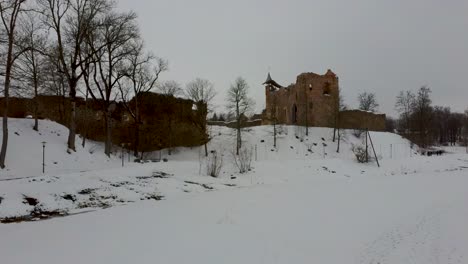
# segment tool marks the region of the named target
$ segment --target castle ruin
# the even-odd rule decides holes
[[[297,76],[297,80],[295,84],[284,87],[274,81],[269,73],[267,79],[263,84],[265,86],[266,106],[263,115],[263,124],[271,124],[273,123],[291,125],[323,127],[333,127],[337,126],[350,129],[356,128],[363,129],[368,128],[372,130],[380,131],[385,130],[385,120],[386,118],[384,114],[377,114],[356,110],[344,111],[340,112],[339,107],[339,77],[329,69],[323,76],[315,73],[303,73]]]

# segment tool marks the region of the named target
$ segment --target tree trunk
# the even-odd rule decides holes
[[[33,130],[38,131],[39,131],[38,126],[39,125],[38,122],[38,85],[36,75],[34,78],[34,91],[35,95],[34,100],[34,118],[35,120]]]
[[[168,155],[172,155],[172,119],[170,116],[169,121],[169,142],[168,151]],[[172,113],[171,114],[172,116]]]
[[[2,144],[0,154],[0,168],[3,169],[6,167],[5,163],[6,159],[6,155],[8,142],[8,118],[9,98],[9,94],[11,74],[13,55],[13,35],[9,36],[8,52],[6,64],[5,78],[4,95],[4,107],[2,127],[3,129]],[[9,33],[12,34],[14,33]]]
[[[38,131],[39,131],[38,126],[39,125],[38,118],[38,109],[37,94],[34,101],[34,125],[33,130]]]
[[[341,137],[340,130],[338,127],[337,131],[338,129],[337,133],[338,131],[338,140],[337,149],[337,153],[341,152],[340,151],[340,145]]]
[[[134,139],[134,156],[137,157],[138,157],[139,153],[139,122],[137,121],[135,122]]]
[[[203,132],[203,136],[205,137],[204,144],[205,153],[205,157],[208,157],[208,150],[207,145],[208,139],[207,132],[206,115],[205,116],[205,120],[203,124],[204,125]]]
[[[275,120],[273,125],[274,131],[274,143],[273,147],[276,148],[277,138],[276,124],[276,120]]]
[[[139,109],[138,98],[138,94],[135,94],[135,113],[134,117],[135,123],[135,127],[134,134],[135,132],[134,139],[134,147],[133,145],[134,155],[136,157],[138,157],[139,153],[140,136],[139,129],[140,131],[139,125],[140,127],[140,118]]]
[[[239,151],[242,146],[241,145],[241,135],[240,122],[238,122],[237,131],[237,146],[236,150],[237,148],[236,154],[239,155]]]
[[[111,114],[110,109],[107,108],[106,110],[105,117],[105,129],[106,133],[105,146],[105,154],[109,157],[110,157],[112,144],[112,129]]]
[[[75,117],[76,119],[76,105],[75,98],[71,98],[71,106],[69,131],[68,142],[67,141],[68,149],[69,149],[76,152],[75,144],[76,128]]]
[[[8,104],[9,99],[7,95],[6,88],[5,91],[4,105],[3,122],[2,121],[3,129],[3,133],[1,150],[0,155],[0,168],[3,169],[5,168],[5,163],[6,155],[8,140],[8,108],[9,102]]]

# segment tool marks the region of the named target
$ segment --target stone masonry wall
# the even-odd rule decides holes
[[[328,127],[332,127],[336,116],[338,112],[339,85],[338,78],[332,71],[328,70],[327,74],[321,75],[313,73],[303,73],[298,76],[296,83],[284,88],[273,88],[269,86],[266,87],[266,100],[265,123],[272,123],[276,112],[278,123],[293,125],[305,125],[308,119],[308,126]]]
[[[351,129],[365,129],[367,128],[372,131],[385,131],[386,125],[386,114],[377,114],[365,111],[357,110],[348,110],[346,111],[340,111],[340,128]]]

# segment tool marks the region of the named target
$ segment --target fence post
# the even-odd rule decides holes
[[[255,160],[256,162],[258,158],[257,155],[257,143],[255,146]]]

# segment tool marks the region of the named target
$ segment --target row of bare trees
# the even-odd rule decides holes
[[[433,106],[431,98],[431,89],[423,85],[416,93],[412,91],[401,91],[396,98],[395,108],[400,115],[397,125],[397,129],[403,134],[412,139],[422,146],[425,147],[436,144],[445,145],[456,145],[457,143],[468,144],[468,110],[463,113],[452,112],[449,107]]]
[[[0,72],[2,76],[3,108],[3,134],[0,155],[0,167],[5,168],[8,139],[9,96],[22,96],[34,98],[34,130],[39,131],[37,96],[49,94],[63,97],[63,105],[59,113],[69,115],[62,118],[69,128],[67,147],[69,152],[76,151],[77,118],[84,119],[88,118],[88,113],[77,113],[77,104],[78,96],[83,96],[88,108],[88,99],[98,104],[105,123],[105,154],[110,156],[112,149],[112,114],[118,101],[123,104],[134,122],[135,136],[132,143],[134,154],[138,154],[140,127],[142,123],[140,109],[142,95],[157,88],[160,93],[172,96],[182,96],[194,101],[197,108],[196,126],[204,137],[205,155],[209,156],[206,144],[210,139],[207,129],[206,115],[212,110],[211,104],[216,92],[212,83],[204,79],[196,79],[186,85],[185,92],[180,84],[174,81],[158,82],[160,74],[168,69],[167,61],[156,56],[146,50],[139,30],[136,13],[119,11],[114,0],[0,0],[0,12],[2,23],[0,30]],[[227,99],[228,109],[237,121],[237,153],[241,147],[242,143],[240,127],[241,119],[253,106],[253,102],[247,95],[248,84],[244,79],[238,78],[229,90]]]
[[[98,102],[105,121],[105,154],[111,155],[112,131],[111,115],[117,101],[123,102],[134,121],[136,131],[141,121],[138,108],[138,96],[155,88],[160,73],[167,70],[167,62],[146,51],[140,35],[136,13],[118,11],[115,1],[109,0],[0,0],[0,12],[2,23],[0,30],[0,71],[2,75],[3,109],[3,133],[0,157],[0,167],[5,168],[8,139],[8,109],[10,96],[15,95],[37,98],[41,94],[51,94],[66,97],[69,109],[67,120],[69,131],[67,146],[70,151],[76,151],[76,125],[77,115],[76,102],[79,94]],[[36,100],[34,106],[34,130],[39,130],[38,113],[38,105]]]

